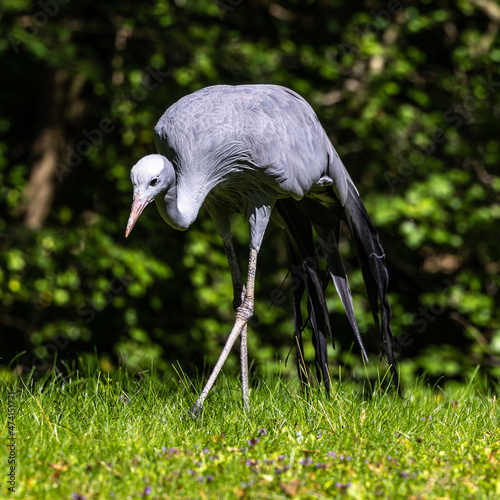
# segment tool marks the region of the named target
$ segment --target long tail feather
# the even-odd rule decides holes
[[[305,286],[302,280],[297,276],[298,262],[296,262],[296,252],[292,251],[293,242],[289,235],[285,232],[285,237],[287,252],[291,265],[291,272],[292,282],[296,285],[292,287],[293,299],[293,313],[294,335],[294,344],[296,352],[297,369],[302,388],[309,383],[304,357],[302,333],[304,327],[302,319],[302,315],[300,305],[305,290]]]
[[[368,362],[368,358],[356,320],[350,287],[349,287],[346,273],[339,252],[338,243],[341,221],[340,214],[332,211],[318,201],[305,198],[298,205],[300,210],[313,224],[327,261],[329,274],[334,284],[355,336],[366,362]]]
[[[315,226],[317,233],[328,263],[328,270],[347,316],[347,317],[366,362],[368,363],[368,357],[356,320],[351,292],[348,282],[347,277],[338,249],[337,237],[333,231],[327,231],[321,227]]]
[[[315,360],[318,380],[323,379],[327,392],[329,390],[329,379],[327,349],[327,345],[325,329],[329,331],[333,343],[327,308],[321,283],[317,270],[310,267],[308,262],[305,266],[309,274],[306,279],[306,286],[308,302],[308,310],[311,321],[313,333],[312,339],[315,350]]]
[[[390,323],[392,313],[387,296],[389,278],[385,260],[385,254],[378,237],[377,233],[356,189],[349,178],[348,194],[344,206],[347,221],[354,244],[355,249],[361,268],[374,320],[383,337],[382,349],[390,366],[394,384],[400,390],[396,360],[394,354],[394,340]],[[380,302],[381,323],[378,316]]]
[[[297,364],[301,381],[305,380],[306,369],[302,354],[302,331],[304,326],[300,309],[301,300],[306,292],[309,317],[311,325],[318,379],[322,378],[328,391],[329,387],[326,334],[327,330],[333,340],[326,303],[325,294],[327,282],[321,283],[318,258],[315,250],[312,229],[314,227],[327,261],[329,278],[333,281],[356,339],[366,360],[368,358],[356,320],[351,292],[338,247],[338,242],[341,220],[347,222],[354,244],[355,251],[360,264],[375,324],[382,334],[383,342],[382,347],[391,369],[394,384],[400,390],[393,347],[394,343],[390,322],[392,315],[387,296],[388,284],[388,272],[384,261],[385,256],[376,231],[368,215],[361,199],[352,181],[346,173],[346,189],[343,204],[333,190],[317,198],[304,198],[299,201],[288,199],[278,200],[275,207],[281,219],[281,226],[286,233],[287,248],[292,268],[293,295],[295,340],[297,352]]]
[[[328,331],[333,345],[333,340],[324,293],[319,273],[319,264],[316,258],[311,222],[299,211],[292,200],[278,200],[274,208],[281,217],[283,222],[282,226],[285,232],[287,241],[287,249],[291,265],[294,313],[294,335],[296,343],[296,348],[302,348],[302,339],[301,334],[303,327],[300,305],[305,292],[307,297],[307,305],[312,331],[312,338],[315,351],[315,357],[318,380],[323,380],[328,392],[329,388],[329,380],[326,336]],[[300,379],[304,380],[305,367],[302,356],[302,352],[298,352],[298,366]]]

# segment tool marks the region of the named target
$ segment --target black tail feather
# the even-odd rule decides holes
[[[315,226],[319,241],[323,248],[328,264],[328,271],[337,291],[356,339],[359,345],[366,362],[368,362],[368,356],[361,337],[355,316],[351,292],[345,271],[338,249],[338,237],[336,237],[334,231],[329,231],[319,226]]]
[[[293,299],[293,313],[294,335],[294,342],[296,353],[297,369],[302,388],[308,383],[307,369],[305,364],[302,338],[303,324],[300,304],[305,290],[304,282],[296,275],[297,264],[294,251],[292,249],[292,242],[288,234],[286,234],[286,246],[291,264],[291,272],[292,282],[295,286],[292,287]]]
[[[390,366],[394,384],[400,390],[396,360],[394,354],[394,341],[390,321],[392,313],[387,296],[389,278],[385,260],[385,254],[378,237],[377,233],[357,191],[353,184],[349,182],[349,190],[345,205],[346,218],[353,241],[357,257],[360,264],[372,312],[377,328],[381,331],[383,340],[382,349]],[[379,303],[380,301],[381,323],[378,316]]]
[[[324,295],[323,290],[317,269],[312,268],[307,261],[303,266],[307,269],[308,275],[305,279],[308,303],[308,310],[313,332],[312,340],[315,350],[315,361],[318,381],[323,379],[326,389],[329,393],[329,379],[326,334],[325,330],[329,331],[332,342],[333,343],[327,308]]]
[[[307,297],[307,305],[312,331],[312,339],[315,350],[316,369],[319,380],[323,379],[325,386],[329,391],[329,380],[326,337],[328,332],[334,345],[325,296],[326,285],[332,279],[363,355],[368,362],[368,358],[356,320],[350,288],[338,248],[340,225],[343,219],[347,222],[353,241],[356,254],[360,264],[374,320],[383,337],[382,349],[390,365],[394,383],[400,392],[399,381],[393,349],[394,343],[390,322],[392,314],[387,297],[388,281],[388,274],[384,259],[385,255],[374,227],[355,187],[349,178],[347,196],[343,208],[332,189],[328,199],[303,198],[299,201],[288,199],[281,199],[276,202],[275,211],[279,214],[280,224],[286,234],[287,250],[291,265],[293,300],[294,339],[297,352],[297,365],[300,379],[303,384],[308,382],[302,347],[302,332],[304,328],[300,306],[305,292]],[[329,279],[322,284],[317,253],[314,246],[313,226],[316,232],[327,262]],[[381,317],[379,321],[379,302]]]
[[[368,358],[356,320],[350,287],[349,288],[347,277],[341,258],[338,247],[341,219],[344,216],[342,211],[333,211],[328,208],[316,200],[305,198],[297,204],[299,209],[312,223],[315,229],[327,261],[329,278],[333,281],[355,336],[366,362],[368,362]],[[328,285],[329,279],[326,282]]]
[[[312,338],[315,352],[317,376],[320,381],[322,378],[328,391],[329,389],[329,381],[326,334],[328,332],[333,344],[333,340],[324,293],[319,274],[319,266],[316,257],[311,223],[297,208],[293,200],[279,200],[275,207],[282,219],[287,242],[287,250],[291,264],[294,316],[294,335],[297,352],[297,361],[300,380],[304,382],[306,374],[302,348],[302,331],[304,326],[300,309],[301,301],[305,291],[307,296],[307,305],[313,333]]]

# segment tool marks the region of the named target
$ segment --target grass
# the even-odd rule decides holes
[[[197,422],[182,417],[195,398],[195,391],[186,380],[163,380],[153,372],[134,374],[119,369],[110,374],[89,370],[75,370],[65,377],[53,375],[37,382],[17,380],[2,384],[0,391],[1,402],[0,441],[6,443],[9,437],[7,406],[8,393],[15,389],[16,483],[15,493],[7,491],[6,473],[8,449],[2,450],[1,498],[43,499],[180,498],[219,499],[256,498],[284,499],[289,498],[498,498],[500,494],[500,455],[499,410],[496,398],[473,379],[468,384],[443,390],[418,383],[406,391],[402,400],[392,391],[347,383],[334,383],[330,397],[314,389],[303,395],[296,387],[277,378],[258,382],[251,392],[251,411],[247,414],[242,411],[238,380],[222,378],[207,402],[203,416]]]

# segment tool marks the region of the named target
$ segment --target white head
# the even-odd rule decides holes
[[[125,236],[127,237],[131,231],[145,207],[149,204],[159,195],[166,192],[175,181],[175,171],[172,165],[165,156],[157,154],[151,154],[140,159],[132,169],[131,174],[131,179],[133,186],[133,193],[134,199],[129,219],[127,225]]]

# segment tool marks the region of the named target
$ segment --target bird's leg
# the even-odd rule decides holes
[[[249,408],[249,385],[248,362],[247,333],[247,324],[245,324],[242,329],[241,333],[240,342],[240,357],[241,373],[242,395],[242,401],[243,407],[247,412]]]
[[[250,252],[246,290],[242,289],[244,296],[243,302],[236,309],[236,316],[235,323],[218,360],[201,394],[190,410],[191,415],[196,416],[202,409],[205,400],[224,364],[237,337],[245,329],[245,334],[248,320],[252,317],[254,309],[254,297],[257,257],[263,237],[271,215],[272,208],[275,202],[274,198],[262,195],[254,200],[254,204],[249,206],[247,216],[250,228]],[[231,242],[230,221],[226,212],[215,205],[208,204],[206,207],[212,218],[223,241]],[[234,250],[230,242],[230,252],[229,265],[237,268]],[[242,360],[242,371],[247,373],[246,360],[246,351],[245,347],[242,351],[242,359],[245,358],[245,364]],[[244,405],[248,405],[248,390],[245,398],[245,388],[243,388]],[[242,384],[248,384],[248,375],[245,382],[242,374]],[[246,348],[246,335],[243,336],[243,344]]]
[[[245,297],[245,289],[241,273],[238,264],[232,240],[230,219],[227,210],[213,204],[208,203],[206,207],[216,226],[218,232],[223,242],[225,251],[227,258],[233,286],[233,307],[236,311],[241,305]],[[249,392],[247,335],[247,327],[246,323],[241,332],[240,343],[241,381],[242,385],[242,399],[244,408],[248,409]]]
[[[223,366],[232,347],[238,336],[246,326],[248,320],[252,317],[254,308],[254,289],[257,258],[258,250],[254,248],[250,248],[250,254],[247,285],[246,290],[245,297],[242,304],[236,309],[236,318],[235,323],[218,360],[207,382],[198,399],[190,409],[190,413],[195,416],[201,411],[204,402],[207,396]]]
[[[231,239],[223,241],[225,251],[227,258],[232,281],[233,289],[233,308],[236,310],[242,303],[245,297],[245,288],[237,260],[233,244]]]
[[[241,315],[245,322],[241,332],[240,349],[241,369],[243,406],[247,411],[249,408],[249,389],[248,366],[247,341],[247,322],[252,317],[254,310],[254,299],[255,281],[256,267],[258,251],[251,247],[249,260],[247,286],[245,292],[245,297],[242,304],[236,309],[236,316]]]
[[[233,306],[236,311],[240,307],[245,297],[246,292],[237,260],[232,240],[224,240],[224,247],[228,261],[233,287]],[[247,332],[247,325],[245,324],[241,332],[240,343],[241,385],[242,383],[242,403],[245,410],[249,409],[249,388],[248,365]]]

